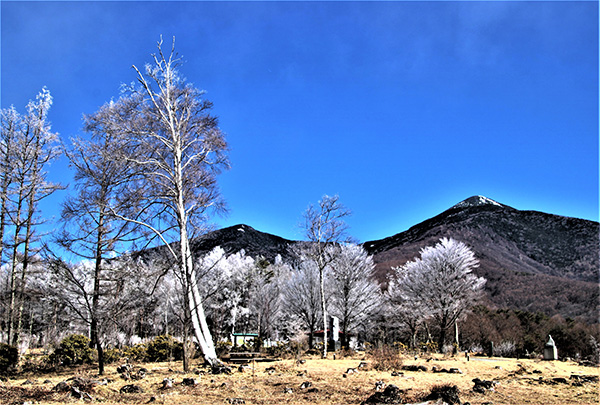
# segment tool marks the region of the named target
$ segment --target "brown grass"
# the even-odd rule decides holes
[[[187,374],[181,373],[181,363],[163,363],[139,364],[149,370],[147,377],[138,381],[124,381],[116,372],[116,365],[107,367],[106,377],[112,380],[108,385],[95,385],[91,392],[94,401],[106,404],[227,404],[229,399],[240,398],[249,404],[359,404],[375,392],[375,383],[380,380],[388,384],[394,384],[407,393],[407,397],[417,399],[430,392],[433,387],[445,384],[455,385],[459,388],[461,401],[477,405],[491,402],[495,405],[508,404],[599,404],[598,383],[573,384],[572,375],[599,375],[598,367],[582,367],[573,362],[546,362],[537,360],[485,359],[444,358],[436,356],[426,359],[402,358],[404,365],[425,365],[429,371],[419,372],[404,371],[403,375],[392,377],[390,371],[378,371],[371,367],[354,374],[344,375],[348,368],[357,368],[361,361],[367,361],[372,367],[373,359],[360,355],[336,360],[310,358],[303,364],[297,364],[295,360],[250,364],[250,369],[243,372],[234,371],[231,375]],[[98,379],[94,369],[83,367],[49,375],[23,375],[0,384],[0,404],[22,404],[27,401],[39,404],[82,403],[67,393],[52,392],[52,387],[73,376]],[[481,394],[472,391],[474,378],[499,381],[495,391]],[[143,394],[120,394],[121,386],[134,383],[145,389]],[[435,373],[431,371],[434,364],[439,369],[459,368],[463,374]],[[185,376],[198,379],[198,385],[191,387],[180,384]],[[173,378],[174,388],[162,390],[163,378]],[[316,390],[299,389],[303,381],[309,381]],[[264,371],[268,367],[276,367],[272,375]],[[566,383],[552,381],[552,378],[566,378]],[[291,388],[293,393],[285,393],[284,388]],[[35,383],[22,385],[27,379]]]

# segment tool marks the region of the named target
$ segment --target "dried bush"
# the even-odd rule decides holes
[[[399,371],[402,367],[402,359],[400,358],[399,351],[387,345],[380,348],[375,348],[370,350],[369,354],[372,359],[372,364],[374,369],[378,371]]]

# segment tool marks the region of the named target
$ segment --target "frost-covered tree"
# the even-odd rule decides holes
[[[350,211],[341,204],[339,200],[339,196],[330,196],[324,195],[319,202],[317,207],[310,205],[304,213],[304,221],[302,225],[305,231],[306,238],[311,242],[302,254],[305,259],[311,260],[316,264],[319,275],[319,282],[321,305],[321,312],[324,335],[323,339],[325,343],[323,347],[322,357],[327,358],[327,344],[328,340],[327,336],[328,320],[325,290],[326,277],[325,274],[326,270],[334,259],[339,251],[339,244],[345,242],[351,242],[347,232],[348,226],[344,223],[344,218],[350,215]]]
[[[386,293],[387,303],[389,306],[389,317],[394,321],[405,327],[410,334],[410,346],[413,350],[417,345],[417,336],[423,324],[430,316],[429,308],[420,299],[420,297],[416,297],[408,293],[411,289],[405,289],[404,283],[409,282],[406,278],[406,274],[396,269],[388,284],[388,288]]]
[[[408,262],[403,266],[395,268],[396,281],[390,285],[389,292],[406,308],[411,308],[418,312],[418,308],[422,308],[423,317],[429,314],[440,330],[438,346],[441,351],[446,339],[446,334],[449,328],[453,326],[466,311],[475,304],[480,297],[486,280],[471,273],[478,265],[478,261],[472,251],[463,243],[452,239],[443,238],[434,246],[425,247],[421,251],[421,257]]]
[[[319,279],[319,270],[317,264],[311,260],[301,260],[283,270],[280,280],[280,288],[282,296],[282,303],[283,311],[290,319],[295,320],[300,324],[303,330],[308,331],[308,340],[309,348],[313,349],[313,336],[318,327],[320,321],[322,321],[322,312],[321,293]]]
[[[276,263],[271,264],[260,258],[255,259],[246,255],[244,250],[227,256],[221,247],[217,247],[199,260],[198,269],[200,292],[206,306],[207,317],[217,338],[224,339],[228,334],[236,331],[257,332],[259,336],[259,342],[265,338],[273,336],[275,324],[278,318],[280,306],[280,298],[278,278],[281,259],[276,259]]]
[[[341,246],[331,265],[331,271],[328,284],[331,292],[331,313],[339,318],[341,331],[343,332],[341,344],[343,348],[348,346],[348,334],[368,319],[372,312],[381,305],[381,290],[378,283],[374,278],[374,271],[375,267],[372,258],[361,246],[349,244]]]
[[[261,345],[265,338],[272,338],[276,337],[276,327],[278,322],[281,318],[281,284],[279,280],[284,269],[279,256],[273,265],[259,258],[254,268],[254,272],[251,285],[249,291],[249,300],[248,304],[251,315],[252,314],[258,335],[257,344]]]
[[[201,296],[205,303],[207,315],[217,338],[224,339],[228,338],[229,333],[236,331],[238,327],[244,328],[247,324],[249,315],[248,298],[251,280],[251,275],[255,267],[255,260],[251,257],[247,256],[244,250],[228,255],[218,246],[198,261],[198,281]]]
[[[7,229],[11,234],[10,238],[3,240],[7,249],[3,249],[9,256],[10,283],[6,325],[9,344],[18,344],[22,325],[24,302],[28,273],[38,257],[39,245],[39,235],[35,232],[43,221],[39,214],[39,203],[62,186],[48,182],[46,168],[58,155],[58,150],[55,145],[58,135],[52,132],[48,118],[48,113],[52,103],[52,97],[47,89],[43,88],[33,100],[26,105],[26,114],[20,116],[13,108],[3,111],[2,136],[4,161],[9,163],[3,166],[2,187],[2,210],[0,214],[3,218],[2,237]]]
[[[132,204],[133,216],[124,215],[112,210],[113,215],[141,226],[163,243],[185,285],[185,294],[191,317],[194,333],[206,361],[212,365],[218,364],[213,338],[208,326],[198,285],[197,273],[190,246],[190,239],[206,230],[207,215],[224,206],[216,181],[217,175],[228,166],[224,134],[219,129],[216,117],[211,115],[212,103],[204,98],[204,93],[185,81],[178,71],[181,61],[174,49],[174,42],[169,54],[163,53],[162,40],[158,44],[158,54],[154,55],[153,64],[148,64],[143,72],[135,67],[139,86],[131,89],[120,100],[105,105],[96,113],[96,117],[107,125],[120,128],[119,144],[122,153],[115,157],[126,160],[136,166],[135,175],[129,179],[127,189],[122,194],[123,199]]]

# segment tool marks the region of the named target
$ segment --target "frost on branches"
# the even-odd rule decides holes
[[[475,276],[472,272],[479,264],[472,251],[464,243],[451,239],[443,238],[434,246],[421,249],[421,257],[408,262],[404,266],[393,268],[395,274],[389,285],[388,294],[391,302],[397,306],[414,336],[417,327],[420,322],[430,319],[439,327],[440,331],[438,346],[440,350],[445,343],[447,330],[458,321],[461,316],[480,298],[486,279]]]

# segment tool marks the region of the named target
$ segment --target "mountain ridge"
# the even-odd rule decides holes
[[[566,317],[581,317],[590,322],[597,322],[598,306],[598,259],[600,227],[598,222],[528,210],[524,211],[505,205],[483,196],[473,196],[462,201],[439,214],[387,238],[364,242],[362,246],[373,256],[376,267],[376,275],[385,289],[392,267],[400,266],[418,256],[422,248],[433,245],[442,237],[451,237],[467,244],[474,252],[480,263],[475,273],[488,279],[485,289],[487,305],[545,313],[549,315],[560,314]],[[272,262],[279,253],[284,260],[291,258],[290,247],[300,242],[261,232],[247,225],[241,224],[214,231],[192,241],[192,248],[197,256],[219,245],[229,254],[243,249],[249,255],[254,257],[261,256]]]

